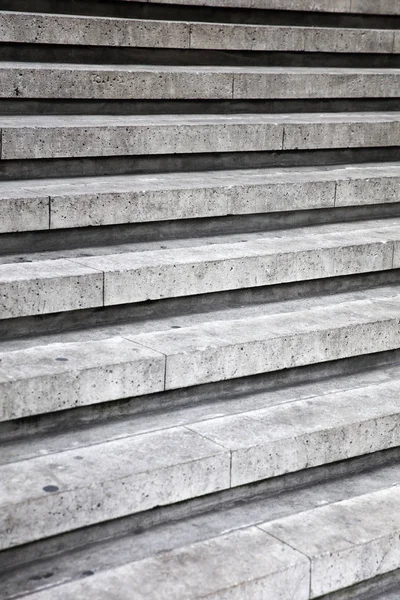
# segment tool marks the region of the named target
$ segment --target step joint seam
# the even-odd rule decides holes
[[[290,548],[297,553],[303,556],[308,560],[309,564],[309,598],[312,599],[312,590],[311,586],[312,580],[312,562],[311,557],[306,554],[305,553],[289,543],[287,541],[280,538],[277,535],[263,529],[260,524],[256,524],[255,527],[278,541],[286,546]],[[273,520],[265,524],[266,525],[274,522],[274,518]]]

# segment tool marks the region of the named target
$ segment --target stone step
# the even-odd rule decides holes
[[[400,568],[400,546],[399,542],[400,522],[397,506],[400,500],[400,487],[394,486],[289,516],[237,530],[158,554],[136,562],[127,561],[125,565],[96,573],[88,577],[29,595],[30,600],[71,600],[82,597],[89,599],[104,600],[113,595],[121,600],[155,600],[159,598],[185,600],[203,599],[205,592],[210,599],[231,598],[261,598],[265,600],[307,600],[348,588],[358,583]]]
[[[387,270],[400,267],[400,218],[347,224],[337,224],[273,232],[171,241],[161,244],[132,244],[119,247],[93,248],[91,257],[80,250],[66,251],[63,258],[51,258],[54,253],[32,254],[19,258],[30,262],[14,262],[12,257],[4,256],[0,269],[0,319],[4,319],[98,307],[165,299],[324,278]]]
[[[0,233],[138,223],[264,213],[268,213],[381,204],[397,202],[400,185],[400,162],[383,164],[347,165],[341,167],[326,167],[240,170],[102,177],[0,182]]]
[[[144,3],[150,3],[180,5],[239,8],[268,10],[291,11],[320,12],[343,13],[379,14],[388,15],[400,15],[400,7],[397,0],[381,0],[378,2],[375,0],[294,0],[287,1],[283,0],[135,0]],[[129,2],[134,0],[119,0]]]
[[[347,113],[315,114],[272,114],[196,115],[105,116],[84,115],[80,116],[44,116],[0,117],[0,128],[2,135],[1,160],[21,159],[66,158],[196,153],[240,152],[290,150],[334,149],[400,146],[400,112]]]
[[[121,519],[23,547],[15,548],[2,553],[2,563],[6,572],[2,578],[2,595],[5,600],[27,597],[46,588],[55,592],[56,586],[81,582],[90,575],[97,576],[152,557],[159,558],[170,552],[248,528],[265,524],[299,513],[306,513],[321,506],[326,506],[389,489],[399,481],[398,451],[389,451],[376,455],[370,455],[269,480],[249,487],[232,489],[221,493]],[[397,600],[398,596],[386,596],[399,582],[399,572],[395,571],[366,581],[341,593],[340,600],[347,599],[350,590],[352,600]],[[231,571],[228,558],[221,572]],[[283,594],[279,597],[291,600],[298,597]],[[160,585],[162,598],[166,598],[164,586]],[[308,485],[304,486],[305,476]],[[278,600],[274,593],[273,600]]]
[[[162,391],[182,388],[356,356],[395,349],[400,346],[400,329],[398,315],[400,300],[397,287],[385,287],[358,292],[297,300],[232,310],[181,317],[177,326],[167,319],[154,322],[150,321],[97,329],[3,343],[0,354],[0,420],[4,421]]]
[[[308,52],[400,54],[400,30],[377,29],[275,26],[173,21],[112,18],[1,11],[0,16],[0,37],[3,42],[9,43],[42,44],[155,48],[174,48],[179,49]]]
[[[71,99],[125,99],[237,99],[311,99],[334,98],[394,98],[400,95],[400,69],[276,67],[203,67],[120,65],[91,65],[46,63],[2,62],[0,66],[0,98]]]
[[[400,371],[392,369],[392,378],[374,385],[345,389],[298,400],[289,397],[287,402],[231,416],[218,417],[173,427],[169,414],[164,425],[162,413],[158,415],[158,431],[143,432],[132,422],[127,425],[124,433],[113,439],[106,430],[113,425],[103,425],[103,441],[90,441],[90,430],[85,438],[85,431],[70,434],[69,446],[65,447],[64,433],[55,434],[44,443],[36,444],[38,453],[7,463],[9,452],[7,448],[0,464],[0,475],[4,485],[0,495],[0,510],[3,526],[0,538],[3,549],[93,524],[254,482],[395,447],[400,443],[398,396],[400,389]],[[14,443],[32,454],[31,439]]]

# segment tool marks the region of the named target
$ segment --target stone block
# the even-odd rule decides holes
[[[0,265],[0,319],[59,312],[99,306],[103,305],[103,274],[97,270],[93,269],[65,259],[19,263],[8,263]]]
[[[0,421],[13,419],[94,404],[160,391],[164,389],[164,378],[165,358],[160,354],[149,349],[128,341],[120,336],[103,340],[62,343],[55,343],[13,351],[0,353]]]
[[[298,514],[259,526],[264,530],[310,558],[311,564],[311,598],[315,598],[358,583],[396,569],[400,568],[400,524],[398,507],[400,499],[400,489],[396,487],[357,497],[345,501]]]
[[[215,492],[229,486],[230,457],[228,452],[219,446],[184,428],[173,428],[168,430],[130,437],[99,444],[33,458],[11,464],[0,465],[0,478],[4,484],[0,493],[0,549],[6,548],[71,530],[164,505]]]

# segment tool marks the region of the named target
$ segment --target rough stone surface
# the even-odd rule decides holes
[[[16,186],[15,193],[11,192],[3,192],[0,185],[0,233],[8,233],[35,230],[45,230],[49,228],[50,222],[50,209],[49,205],[50,201],[49,197],[34,194],[24,193],[20,186],[20,181]]]
[[[303,51],[316,52],[387,53],[398,52],[397,47],[393,45],[395,35],[393,30],[278,26],[206,23],[160,20],[128,19],[15,12],[3,11],[0,15],[0,36],[5,42],[80,45],[97,45],[135,47],[209,49],[259,51]]]
[[[161,250],[76,259],[80,264],[104,272],[104,305],[111,305],[172,297],[209,293],[224,290],[252,287],[364,272],[380,271],[392,268],[393,246],[383,230],[341,234],[295,238],[291,240],[275,238],[260,239],[255,241]]]
[[[234,99],[300,98],[304,99],[315,98],[350,98],[379,97],[397,97],[399,88],[398,79],[400,75],[398,70],[349,69],[329,68],[314,68],[248,67],[244,69],[234,69]]]
[[[275,67],[169,66],[56,64],[50,63],[23,63],[3,62],[0,66],[1,89],[0,98],[109,99],[164,99],[288,99],[398,97],[400,74],[397,69]]]
[[[377,352],[397,348],[400,342],[400,327],[398,317],[399,297],[382,300],[348,303],[336,306],[329,305],[302,311],[226,322],[219,321],[177,330],[142,334],[131,337],[135,341],[166,355],[166,389],[181,388],[183,380],[187,386],[239,377],[373,352]]]
[[[400,121],[396,122],[395,112],[391,114],[369,113],[347,113],[347,115],[331,114],[326,114],[320,117],[312,115],[298,115],[288,118],[284,127],[284,135],[283,150],[322,148],[348,148],[373,146],[377,147],[396,145],[400,142],[395,141],[400,134]]]
[[[99,600],[107,600],[115,596],[120,600],[193,600],[206,597],[212,600],[242,600],[248,597],[257,600],[308,600],[309,596],[309,562],[305,557],[257,528],[253,527],[194,544],[107,572],[99,574],[88,579],[34,594],[31,600],[70,600],[80,597],[95,597]]]
[[[400,415],[398,411],[399,381],[394,381],[386,384],[330,394],[326,396],[294,402],[233,416],[217,418],[187,426],[192,430],[230,450],[232,454],[231,485],[237,486],[295,471],[378,451],[399,445],[400,439]]]
[[[123,176],[0,182],[0,204],[1,216],[0,225],[5,232],[45,228],[49,227],[49,209],[48,204],[50,199],[50,225],[52,229],[180,219],[186,219],[297,210],[388,203],[397,202],[400,185],[400,166],[397,162],[378,165],[348,165],[344,167],[326,167],[219,171]]]
[[[93,256],[84,258],[79,250],[66,259],[45,260],[48,254],[29,254],[31,262],[8,262],[0,266],[0,280],[3,298],[3,318],[67,311],[76,308],[76,300],[72,293],[76,288],[80,291],[78,307],[107,306],[185,296],[345,275],[387,270],[393,267],[393,244],[400,245],[399,220],[395,220],[383,227],[380,221],[361,223],[340,231],[336,225],[315,227],[311,234],[305,238],[305,228],[284,232],[256,233],[243,240],[238,235],[226,236],[222,240],[211,237],[172,243],[160,249],[151,245],[137,245],[115,246],[91,250]],[[87,278],[87,273],[96,273],[96,295],[94,295]],[[21,307],[18,301],[23,291],[26,303]],[[73,270],[74,263],[82,268],[82,272]],[[84,296],[88,285],[88,297]]]
[[[400,112],[377,112],[373,113],[354,113],[271,115],[267,114],[203,115],[110,116],[4,117],[0,118],[0,127],[2,131],[2,159],[23,159],[104,156],[216,152],[260,151],[279,150],[396,146],[400,145]]]
[[[182,427],[139,436],[130,437],[102,444],[35,458],[30,460],[0,466],[1,479],[4,484],[0,492],[0,549],[6,548],[105,520],[112,519],[193,497],[214,492],[229,486],[230,456],[225,449]]]
[[[267,524],[261,525],[262,529],[288,544],[310,558],[311,562],[311,598],[315,598],[373,577],[400,568],[400,523],[398,507],[400,499],[400,487],[394,488],[355,498],[325,507],[322,507]]]
[[[332,28],[248,25],[241,25],[193,23],[191,27],[190,40],[190,48],[199,49],[239,50],[254,51],[330,52],[347,53],[378,53],[391,54],[394,50],[394,31],[390,30],[344,29]]]
[[[0,353],[0,417],[1,421],[107,401],[161,391],[164,387],[164,378],[165,358],[158,353],[119,337],[95,341],[85,341],[73,343],[55,343],[19,351]]]
[[[71,15],[2,11],[0,15],[0,36],[3,42],[105,46],[147,47],[166,48],[189,48],[189,35],[190,29],[188,23],[162,20],[154,21]]]
[[[0,265],[0,318],[7,318],[79,309],[103,305],[103,275],[99,271],[68,260],[61,259],[56,261],[49,260],[45,261],[15,264],[11,263]]]

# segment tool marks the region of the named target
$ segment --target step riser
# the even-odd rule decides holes
[[[177,114],[244,114],[248,113],[259,114],[322,113],[351,112],[374,112],[397,111],[399,107],[398,97],[373,99],[369,98],[332,99],[274,100],[147,100],[83,100],[17,99],[0,99],[0,116],[45,115],[146,115]]]
[[[399,157],[399,146],[393,147],[336,149],[332,150],[313,150],[266,152],[230,152],[187,154],[177,155],[128,156],[54,159],[14,160],[0,161],[0,181],[7,181],[61,177],[83,177],[159,173],[184,172],[196,172],[216,170],[248,169],[286,167],[331,166],[335,165],[395,162]]]
[[[0,58],[5,61],[60,63],[106,64],[160,65],[193,66],[197,65],[210,66],[308,67],[367,68],[400,68],[400,54],[364,53],[301,52],[235,51],[206,50],[157,48],[132,48],[97,46],[92,47],[42,44],[0,43]]]

